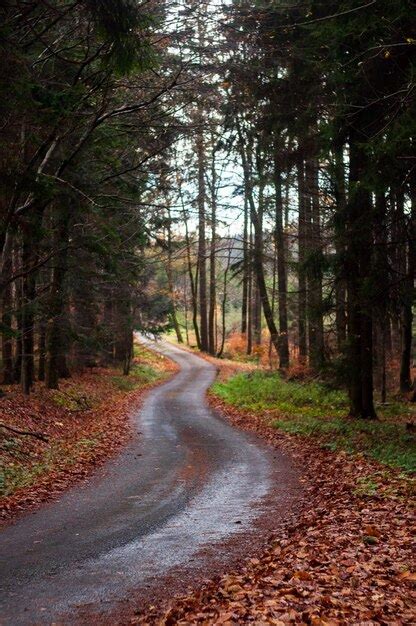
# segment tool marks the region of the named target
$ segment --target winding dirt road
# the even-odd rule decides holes
[[[123,452],[99,470],[91,480],[68,491],[60,499],[23,518],[3,531],[0,540],[1,625],[79,623],[81,611],[111,611],[117,603],[179,567],[185,570],[204,563],[201,549],[248,530],[254,519],[264,513],[264,502],[269,493],[277,488],[278,515],[284,516],[296,492],[296,481],[287,459],[270,450],[256,439],[234,429],[209,409],[204,400],[205,391],[215,378],[215,366],[197,356],[162,342],[150,346],[179,363],[180,372],[168,382],[150,392],[141,410],[132,417],[136,434]]]

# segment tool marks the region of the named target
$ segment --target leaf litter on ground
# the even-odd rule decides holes
[[[129,623],[158,625],[213,624],[250,624],[333,626],[352,624],[410,625],[416,623],[416,574],[415,551],[414,481],[411,476],[367,458],[363,455],[331,450],[321,445],[317,440],[277,430],[263,413],[236,408],[211,393],[209,402],[237,427],[254,432],[273,446],[289,453],[298,469],[304,489],[302,505],[296,522],[277,530],[269,540],[267,549],[260,554],[241,563],[240,567],[220,578],[209,581],[202,587],[165,605],[137,611]]]

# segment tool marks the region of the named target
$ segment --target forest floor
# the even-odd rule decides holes
[[[352,420],[345,419],[345,396],[316,382],[280,381],[276,374],[254,364],[207,358],[217,366],[218,377],[209,394],[209,403],[238,428],[255,433],[271,447],[289,454],[298,470],[303,488],[303,498],[292,517],[282,524],[278,514],[268,527],[267,545],[262,541],[251,557],[229,567],[228,573],[194,586],[194,591],[174,598],[165,594],[163,603],[116,616],[113,623],[128,624],[214,624],[310,624],[314,626],[357,624],[414,625],[416,582],[413,468],[415,447],[413,430],[406,425],[414,419],[412,407],[394,401],[381,408],[381,421],[357,426]],[[59,391],[48,391],[39,385],[28,401],[11,387],[0,401],[0,422],[14,428],[40,433],[49,441],[14,434],[5,428],[1,443],[5,460],[2,504],[6,521],[56,495],[69,485],[90,473],[128,439],[130,431],[128,417],[149,387],[167,378],[175,367],[172,362],[140,346],[131,377],[109,369],[96,369],[63,382]]]
[[[3,387],[5,394],[0,400],[0,441],[2,464],[0,471],[0,498],[1,520],[7,522],[13,520],[18,514],[37,507],[42,503],[55,497],[73,483],[87,476],[108,458],[117,452],[130,436],[129,414],[139,406],[146,391],[153,386],[166,380],[177,368],[172,361],[141,346],[136,345],[134,362],[129,376],[122,376],[120,371],[110,368],[94,368],[61,381],[59,390],[49,390],[41,383],[37,383],[29,399],[13,386]],[[10,428],[30,433],[40,434],[42,438],[14,433]]]
[[[410,412],[402,405],[384,407],[379,423],[361,430],[342,417],[344,399],[342,395],[326,397],[326,405],[319,391],[303,386],[303,392],[297,387],[282,388],[276,393],[272,374],[244,365],[240,371],[238,363],[215,361],[220,373],[210,393],[210,403],[236,427],[256,433],[274,447],[289,453],[300,473],[304,489],[304,498],[297,521],[272,533],[266,550],[245,562],[226,575],[209,581],[199,590],[173,600],[168,607],[153,607],[137,614],[129,623],[150,624],[272,624],[276,626],[287,624],[311,624],[315,626],[332,626],[348,624],[410,625],[415,623],[416,593],[414,486],[411,469],[414,459],[414,434],[405,428]]]
[[[23,516],[0,534],[0,572],[3,622],[7,624],[105,624],[128,623],[137,606],[172,600],[173,596],[198,587],[207,577],[226,572],[243,559],[260,552],[271,529],[276,529],[277,517],[286,524],[302,492],[296,473],[286,454],[270,449],[263,441],[228,424],[206,405],[206,391],[216,378],[216,368],[199,357],[162,342],[148,342],[149,346],[178,363],[179,372],[164,384],[148,393],[139,411],[131,411],[132,435],[117,455],[90,476],[32,514]]]

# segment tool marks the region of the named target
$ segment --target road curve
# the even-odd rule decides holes
[[[203,547],[245,530],[262,511],[262,499],[272,487],[272,476],[281,470],[282,481],[288,477],[287,461],[269,450],[255,439],[234,429],[210,410],[204,399],[205,392],[215,377],[215,366],[200,357],[163,342],[151,346],[179,363],[180,371],[173,379],[150,392],[142,408],[132,418],[136,433],[126,448],[114,459],[105,464],[90,480],[69,490],[60,499],[23,518],[3,531],[0,540],[1,625],[13,626],[35,624],[72,623],[80,610],[111,607],[134,590],[138,590],[150,580],[167,574],[172,567],[185,567]]]

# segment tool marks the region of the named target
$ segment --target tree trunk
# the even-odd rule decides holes
[[[4,289],[2,295],[2,323],[3,327],[2,332],[2,380],[3,384],[13,384],[13,347],[12,314],[12,289],[9,283]],[[4,272],[6,277],[10,276],[12,265],[10,256],[5,265]]]
[[[188,308],[187,285],[187,276],[186,271],[187,273],[186,264],[184,269],[183,290],[184,310],[185,332],[186,339],[186,343],[189,347],[190,341],[189,343],[189,338],[188,315]]]
[[[256,164],[258,183],[258,203],[257,216],[258,226],[254,232],[254,246],[260,257],[263,258],[264,253],[263,230],[264,204],[264,189],[265,185],[264,170],[264,161],[260,153],[260,147],[257,145],[256,154]],[[252,302],[253,304],[253,332],[254,342],[256,346],[260,346],[262,342],[262,304],[261,289],[256,275],[254,295]]]
[[[54,246],[57,251],[54,258],[54,264],[52,272],[51,284],[48,302],[48,319],[46,333],[46,364],[45,379],[46,387],[50,389],[57,389],[59,385],[59,379],[62,374],[69,375],[66,360],[66,339],[64,335],[67,323],[66,299],[64,285],[64,280],[67,272],[68,262],[68,248],[70,207],[67,200],[63,199],[57,219],[57,225]]]
[[[222,355],[224,350],[226,331],[226,317],[225,313],[227,298],[227,279],[230,266],[232,250],[232,245],[230,241],[228,252],[227,263],[224,273],[223,288],[222,309],[221,313],[222,323],[222,330],[221,345],[217,355],[219,359]]]
[[[351,131],[350,144],[350,191],[347,206],[346,271],[348,295],[349,369],[350,416],[362,418],[376,418],[373,399],[372,301],[365,291],[371,273],[373,238],[373,208],[370,194],[366,189],[364,183],[366,172],[366,155],[359,143],[360,139]]]
[[[202,351],[207,352],[209,347],[208,342],[207,294],[206,259],[206,238],[205,193],[205,158],[204,141],[202,129],[198,129],[197,138],[198,181],[198,261],[199,283],[199,303],[200,325],[200,345]],[[202,110],[197,118],[202,126]]]
[[[208,345],[210,355],[215,355],[216,351],[215,313],[216,309],[216,220],[217,182],[215,156],[215,152],[213,151],[211,169],[211,233],[210,256],[209,289],[209,304],[208,327]]]
[[[307,356],[307,281],[305,266],[306,256],[306,223],[308,211],[307,208],[307,200],[305,192],[305,183],[304,162],[303,157],[299,154],[297,163],[298,185],[298,335],[299,361],[306,364]]]
[[[277,251],[277,273],[278,295],[279,329],[278,356],[279,354],[279,367],[283,370],[289,367],[288,319],[287,310],[287,280],[286,271],[285,238],[283,227],[283,210],[281,173],[276,152],[275,154],[274,171],[275,195],[275,243]]]
[[[322,370],[325,360],[324,337],[322,286],[322,250],[320,216],[318,161],[314,156],[306,162],[306,168],[307,190],[309,198],[310,214],[308,238],[308,288],[309,308],[308,312],[309,330],[309,354],[311,367],[316,371]]]
[[[404,289],[402,311],[402,346],[400,376],[400,388],[401,392],[407,392],[412,390],[413,386],[411,373],[412,353],[412,343],[413,339],[412,332],[413,316],[412,307],[414,299],[414,284],[416,261],[416,190],[413,183],[411,193],[411,213],[407,233],[407,267],[404,285]]]
[[[244,215],[243,238],[243,262],[242,285],[242,299],[241,322],[241,332],[243,335],[247,333],[248,293],[249,270],[248,245],[248,206],[246,197],[244,197]]]
[[[184,216],[185,229],[186,249],[188,273],[190,282],[192,306],[192,320],[197,346],[200,351],[202,349],[198,322],[198,304],[197,300],[198,286],[198,263],[197,266],[195,279],[193,274],[192,267],[191,251],[188,227],[188,223],[186,217]]]
[[[248,244],[249,253],[249,257],[250,261],[248,265],[248,271],[247,300],[247,350],[246,348],[247,355],[252,355],[252,308],[251,304],[253,289],[253,274],[252,253],[253,245],[252,224],[250,219],[249,237]]]
[[[105,342],[103,346],[103,361],[105,365],[109,365],[113,363],[114,359],[114,330],[113,307],[113,295],[111,287],[110,289],[106,290],[104,297],[103,310],[103,324],[105,331]]]
[[[346,293],[345,277],[340,270],[342,266],[345,248],[345,215],[346,203],[345,172],[344,157],[343,153],[344,147],[342,142],[335,146],[334,181],[334,187],[336,206],[335,237],[335,242],[337,262],[337,269],[335,277],[335,305],[336,325],[337,347],[340,353],[344,352],[347,335]]]
[[[35,252],[31,237],[28,232],[23,233],[22,252],[22,264],[24,275],[22,281],[22,300],[21,304],[22,328],[22,344],[21,367],[21,384],[22,390],[25,395],[29,394],[34,382],[34,324],[35,316],[34,312],[36,293],[36,278],[34,270],[35,258],[34,259]]]
[[[276,290],[277,272],[277,249],[275,245],[273,252],[273,263],[272,282],[271,303],[271,307],[273,318],[275,317]],[[269,347],[268,351],[269,363],[270,368],[272,368],[272,363],[273,345],[271,340],[269,337]],[[279,330],[279,337],[280,335],[280,328]]]
[[[128,376],[130,372],[133,355],[134,351],[133,340],[133,332],[131,327],[125,329],[125,344],[123,366],[123,375]]]
[[[39,324],[38,345],[39,356],[38,361],[38,381],[45,381],[46,357],[46,324],[44,320],[41,320]]]
[[[179,324],[177,317],[176,308],[173,280],[172,261],[172,244],[171,221],[171,212],[168,206],[168,219],[167,242],[168,247],[167,258],[167,264],[166,269],[168,284],[168,288],[171,305],[171,309],[170,316],[179,345],[183,343],[183,339]]]
[[[387,383],[386,376],[386,337],[385,324],[382,325],[381,332],[381,401],[383,404],[386,402],[387,388],[386,381]]]

